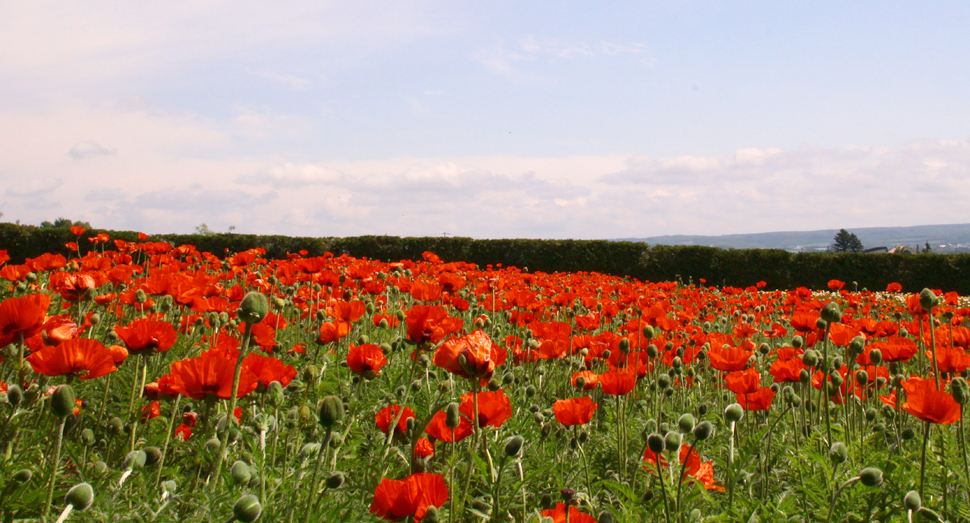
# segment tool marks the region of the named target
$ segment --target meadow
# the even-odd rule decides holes
[[[49,253],[14,266],[0,250],[0,521],[285,521],[561,522],[840,521],[970,521],[970,482],[964,408],[970,398],[966,379],[970,362],[970,300],[953,292],[903,293],[897,283],[875,293],[833,279],[825,289],[767,290],[765,282],[746,288],[716,287],[700,281],[647,282],[590,272],[550,273],[442,260],[429,251],[418,261],[388,262],[302,252],[271,261],[258,249],[221,256],[163,242],[114,240],[76,228],[70,256]]]

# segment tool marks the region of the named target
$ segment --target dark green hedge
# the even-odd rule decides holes
[[[165,241],[175,245],[192,244],[200,250],[221,256],[258,247],[266,249],[268,258],[281,259],[289,252],[308,251],[310,256],[331,252],[387,261],[418,260],[425,251],[432,251],[446,261],[464,261],[484,267],[489,264],[529,268],[533,271],[562,272],[592,271],[652,281],[692,280],[706,279],[709,285],[746,287],[765,280],[771,288],[791,289],[800,286],[821,289],[832,279],[858,283],[859,288],[882,290],[891,282],[899,282],[905,291],[918,291],[925,287],[970,294],[970,254],[939,255],[927,254],[790,253],[782,250],[760,249],[739,250],[692,246],[648,246],[644,243],[572,240],[477,240],[459,237],[411,237],[369,236],[341,238],[311,238],[230,234],[200,235],[172,235],[152,235],[149,241]],[[0,249],[7,250],[13,264],[47,252],[68,254],[65,244],[76,239],[67,228],[43,228],[0,223]],[[89,230],[80,239],[82,253],[91,247],[86,237],[105,231],[114,240],[137,241],[137,232]]]

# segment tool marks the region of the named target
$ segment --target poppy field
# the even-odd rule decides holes
[[[826,289],[769,290],[764,282],[748,288],[714,287],[700,281],[650,282],[595,273],[533,273],[525,268],[473,265],[424,253],[421,261],[384,262],[333,255],[267,260],[260,249],[216,256],[189,245],[113,240],[75,227],[69,255],[47,254],[16,265],[0,250],[0,522],[29,521],[249,522],[254,521],[592,522],[809,521],[970,521],[970,478],[964,408],[970,398],[966,379],[970,362],[970,300],[953,292],[904,293],[897,283],[875,292],[833,279]]]

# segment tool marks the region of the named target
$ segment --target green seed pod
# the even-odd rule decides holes
[[[859,477],[862,484],[869,487],[876,487],[882,485],[884,478],[883,473],[881,469],[874,467],[868,467],[861,470]]]
[[[692,432],[694,428],[696,423],[695,419],[693,415],[689,413],[684,413],[678,420],[678,427],[681,433],[685,434]]]
[[[627,338],[621,338],[618,345],[619,351],[623,354],[629,353],[630,349],[630,340]]]
[[[861,354],[864,349],[865,339],[861,336],[857,336],[852,339],[849,346],[849,350],[854,354]]]
[[[92,505],[94,497],[94,493],[92,487],[87,483],[81,483],[72,487],[65,496],[65,504],[72,506],[73,510],[84,511]]]
[[[510,438],[507,442],[505,448],[505,452],[506,456],[511,457],[515,457],[520,451],[524,443],[524,439],[521,435],[517,435]]]
[[[214,436],[205,442],[205,449],[207,453],[214,454],[219,451],[221,445],[221,441],[215,436]]]
[[[52,394],[50,406],[52,414],[62,418],[67,416],[73,412],[76,406],[75,401],[75,392],[71,386],[65,384],[57,387]]]
[[[943,521],[943,518],[935,511],[926,507],[922,507],[918,512],[922,518],[928,520],[928,521],[939,522]]]
[[[855,378],[856,382],[860,387],[864,387],[868,384],[869,378],[867,371],[863,370],[860,370],[856,373]]]
[[[94,445],[95,441],[95,436],[93,430],[86,428],[81,431],[81,441],[84,446],[90,447]]]
[[[829,454],[829,458],[832,463],[837,466],[845,462],[848,457],[848,450],[845,444],[841,442],[836,442],[830,447]]]
[[[319,423],[325,428],[330,428],[335,424],[341,422],[344,416],[344,407],[343,403],[339,397],[331,395],[324,397],[321,403],[319,413]]]
[[[724,412],[724,419],[729,423],[735,423],[739,421],[743,418],[744,413],[743,409],[740,404],[734,403],[727,406]]]
[[[430,505],[427,509],[423,518],[421,519],[422,523],[440,523],[440,517],[437,506]]]
[[[792,347],[796,349],[800,348],[804,345],[804,339],[801,335],[797,335],[792,338],[791,343]]]
[[[881,350],[877,349],[871,349],[869,353],[869,357],[871,362],[875,365],[877,365],[882,362],[882,355]]]
[[[711,437],[714,431],[714,427],[712,423],[708,421],[702,421],[693,429],[693,434],[697,441],[703,441]]]
[[[536,392],[536,388],[532,385],[528,385],[525,391],[526,392],[526,396],[530,398],[535,396]]]
[[[94,466],[94,470],[96,475],[102,475],[106,473],[109,469],[107,465],[104,461],[97,461]]]
[[[827,327],[828,323],[823,319],[821,317],[816,320],[816,329],[819,331],[825,331]]]
[[[166,480],[161,483],[161,489],[163,493],[167,493],[172,494],[176,492],[178,485],[176,481],[172,480]]]
[[[901,436],[904,441],[908,441],[914,438],[915,436],[915,431],[911,428],[907,428],[902,431]]]
[[[252,476],[250,468],[248,464],[240,460],[233,463],[230,469],[230,473],[233,481],[236,485],[248,484]]]
[[[665,439],[660,434],[654,433],[648,436],[647,440],[648,448],[657,455],[665,449]]]
[[[450,429],[455,429],[460,425],[460,421],[459,404],[455,402],[451,402],[447,407],[446,414],[446,426]]]
[[[127,453],[124,463],[124,467],[130,470],[144,467],[147,461],[147,454],[141,450],[138,450]]]
[[[124,423],[120,418],[116,417],[112,417],[109,421],[108,425],[108,430],[109,434],[113,435],[117,435],[123,432],[124,428]]]
[[[146,460],[145,464],[149,466],[153,465],[161,461],[162,455],[162,451],[158,447],[154,446],[145,446],[142,450],[146,456]]]
[[[12,479],[16,482],[22,484],[26,483],[32,479],[33,473],[30,469],[22,469],[13,474]]]
[[[614,523],[614,518],[611,512],[604,510],[599,513],[596,519],[597,523]]]
[[[817,352],[813,349],[807,349],[802,356],[802,361],[806,366],[810,367],[814,367],[818,364],[819,356]]]
[[[643,328],[643,336],[648,340],[652,339],[655,335],[655,331],[653,327],[649,325],[648,325]]]
[[[241,303],[239,308],[236,312],[237,316],[240,320],[249,324],[256,324],[260,322],[265,318],[269,311],[269,303],[267,297],[261,293],[253,291],[246,294]]]
[[[938,305],[940,301],[939,297],[931,290],[928,288],[924,288],[919,295],[919,301],[920,305],[924,310],[929,311]]]
[[[553,506],[552,496],[548,493],[544,493],[540,496],[539,503],[540,509],[545,510],[552,508]]]
[[[682,437],[680,432],[671,431],[667,433],[664,441],[665,449],[671,452],[678,452],[682,443]]]
[[[955,402],[961,405],[966,405],[970,399],[970,388],[966,379],[962,377],[957,377],[952,379],[950,386],[950,392]]]
[[[142,304],[146,303],[148,298],[147,295],[143,289],[138,289],[135,294],[135,300],[138,304]]]
[[[665,389],[671,385],[671,379],[669,375],[665,374],[661,374],[657,380],[657,384],[660,389]]]
[[[866,409],[864,414],[867,421],[868,422],[872,422],[876,419],[878,411],[873,407],[870,407]]]
[[[912,511],[914,512],[919,511],[922,507],[921,498],[918,492],[914,490],[907,493],[904,497],[903,501],[904,507],[907,511]]]
[[[705,403],[704,403],[698,406],[698,414],[701,416],[705,416],[707,413],[709,408],[707,404]]]
[[[20,405],[24,397],[23,389],[18,385],[12,384],[8,386],[7,393],[7,402],[11,404],[15,409]]]
[[[325,484],[328,489],[336,489],[343,485],[346,479],[344,474],[341,472],[334,472],[325,479]]]
[[[247,494],[238,499],[233,508],[233,514],[236,520],[243,523],[250,523],[257,520],[261,514],[261,506],[257,497],[251,494]]]
[[[842,314],[837,302],[829,302],[824,306],[820,312],[820,318],[828,323],[837,323],[841,320]]]

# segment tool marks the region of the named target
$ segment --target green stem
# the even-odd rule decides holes
[[[930,430],[930,423],[927,421],[924,422],[925,427],[924,432],[923,443],[921,455],[920,480],[920,486],[919,490],[920,498],[923,499],[924,492],[926,453]]]
[[[55,442],[55,449],[51,467],[50,478],[45,506],[41,522],[46,522],[50,512],[56,480],[57,472],[59,463],[66,416],[61,417]]]
[[[226,453],[228,441],[228,431],[231,425],[237,401],[237,397],[242,365],[244,360],[248,354],[252,331],[252,324],[247,322],[245,325],[245,329],[242,343],[236,364],[227,418],[227,433],[221,440],[219,452],[216,459],[216,463],[214,469],[213,486],[218,486],[222,466]]]
[[[311,478],[311,489],[307,496],[306,515],[309,515],[310,508],[318,488],[318,475],[321,463],[323,462],[332,434],[332,427],[327,427],[325,436],[318,452],[317,458]]]
[[[840,494],[844,489],[860,479],[858,476],[849,480],[838,488],[833,497],[830,503],[828,514],[826,521],[826,523],[829,523],[831,520],[835,505]]]

